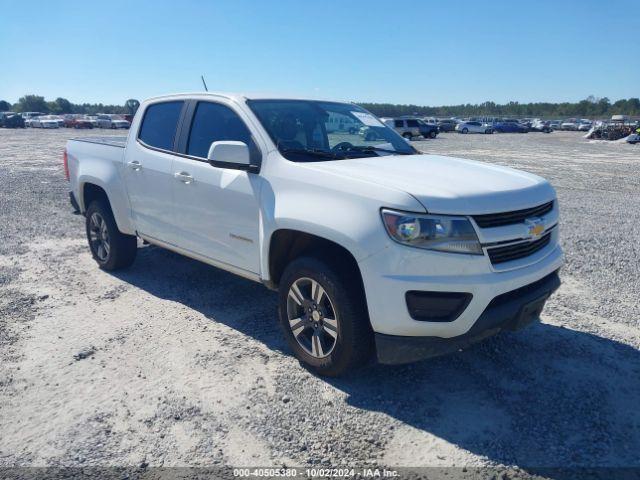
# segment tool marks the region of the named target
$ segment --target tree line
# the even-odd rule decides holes
[[[19,99],[17,103],[13,104],[0,99],[0,111],[31,112],[38,112],[52,114],[66,114],[70,113],[92,115],[99,113],[128,114],[134,114],[139,105],[139,101],[134,99],[129,99],[122,105],[106,105],[101,103],[93,104],[88,103],[78,104],[73,103],[66,99],[61,97],[56,98],[54,101],[46,101],[43,96],[33,95],[25,95]]]
[[[536,117],[548,119],[574,117],[600,119],[609,118],[614,115],[640,116],[640,99],[636,98],[622,99],[613,103],[607,98],[596,98],[592,96],[575,104],[570,102],[554,103],[547,102],[529,103],[509,102],[505,104],[498,104],[489,101],[478,104],[466,104],[436,107],[412,105],[403,105],[383,103],[358,103],[363,107],[380,117],[408,115],[414,115],[434,117],[466,117],[481,116],[514,117],[520,118],[531,117]]]
[[[529,103],[509,102],[505,104],[498,104],[489,101],[478,104],[465,104],[449,106],[425,106],[382,103],[358,103],[380,117],[390,116],[413,115],[440,117],[466,117],[477,116],[563,118],[571,117],[590,118],[607,118],[614,115],[640,116],[640,98],[621,99],[612,103],[608,98],[598,98],[591,96],[586,99],[575,103],[568,102],[556,103],[545,102]],[[122,105],[107,105],[100,103],[91,103],[75,104],[64,98],[59,97],[52,101],[46,101],[44,97],[36,95],[25,95],[14,104],[0,100],[0,111],[12,111],[23,112],[32,111],[55,114],[76,113],[81,114],[114,113],[118,114],[135,113],[139,105],[137,100],[129,99]]]

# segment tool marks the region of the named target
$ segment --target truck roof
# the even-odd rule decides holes
[[[205,97],[207,96],[219,98],[223,98],[240,102],[247,100],[260,100],[264,99],[285,100],[310,100],[325,101],[342,102],[340,100],[307,96],[287,95],[267,93],[258,93],[220,92],[187,92],[183,93],[179,93],[162,95],[149,98],[145,100],[145,102],[173,98],[182,98]],[[349,101],[344,101],[344,103],[354,103]]]

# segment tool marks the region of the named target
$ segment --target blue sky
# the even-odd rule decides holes
[[[127,98],[142,98],[165,93],[201,90],[200,74],[204,74],[210,90],[268,92],[349,100],[438,105],[491,101],[576,101],[591,95],[615,99],[640,96],[640,63],[638,59],[640,12],[637,0],[562,0],[510,1],[424,0],[411,2],[342,0],[278,0],[86,1],[64,0],[48,1],[0,0],[0,99],[15,101],[26,92],[43,95],[50,101],[59,95],[75,102],[123,103]]]

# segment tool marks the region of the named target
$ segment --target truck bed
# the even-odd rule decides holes
[[[73,138],[70,140],[74,141],[91,143],[105,145],[116,147],[124,148],[127,140],[127,136],[89,136],[87,137],[83,137]]]

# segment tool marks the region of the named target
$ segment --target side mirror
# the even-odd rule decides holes
[[[246,143],[239,141],[216,141],[211,144],[207,158],[210,164],[215,167],[248,171],[251,172],[257,172],[259,167],[252,165],[250,159],[250,154],[249,149]]]

